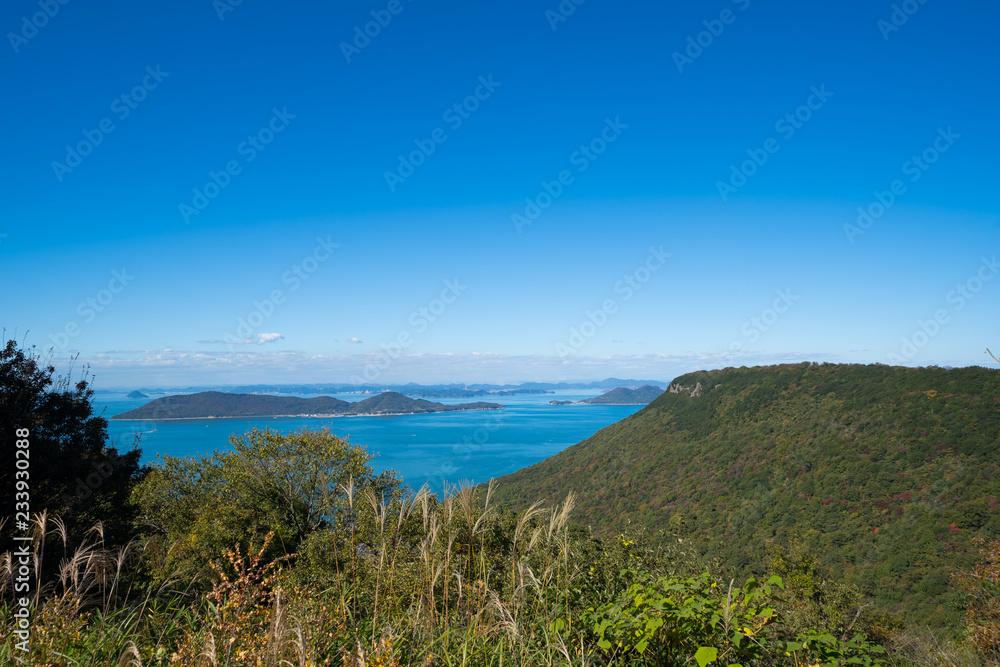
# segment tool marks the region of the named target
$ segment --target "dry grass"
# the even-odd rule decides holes
[[[104,548],[103,526],[96,524],[71,554],[67,554],[67,527],[58,517],[38,516],[35,521],[34,573],[43,573],[46,557],[58,559],[55,577],[37,587],[39,604],[34,611],[32,649],[28,665],[174,665],[300,667],[330,664],[384,665],[425,664],[528,664],[541,647],[546,655],[567,663],[567,648],[557,642],[546,649],[543,628],[554,612],[545,589],[569,572],[568,518],[573,499],[552,510],[537,504],[519,516],[507,563],[497,563],[486,534],[496,516],[491,507],[492,483],[484,491],[466,484],[437,498],[425,490],[391,503],[349,483],[341,489],[354,517],[371,517],[366,525],[355,521],[330,537],[338,548],[334,572],[323,572],[329,585],[322,589],[297,582],[289,558],[266,559],[273,533],[260,544],[234,545],[221,560],[208,563],[203,581],[211,581],[210,588],[195,596],[199,583],[166,575],[175,546],[155,537],[112,550]],[[0,554],[3,593],[9,593],[12,570],[11,554]],[[0,661],[14,656],[10,642],[0,653]],[[140,585],[139,571],[157,574]]]

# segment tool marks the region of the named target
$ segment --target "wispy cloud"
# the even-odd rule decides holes
[[[360,339],[355,337],[352,337],[347,340],[348,343],[356,344],[360,344],[364,342]]]

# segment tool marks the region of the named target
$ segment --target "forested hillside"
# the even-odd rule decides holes
[[[551,458],[500,480],[500,499],[519,505],[540,498],[556,499],[571,490],[578,494],[577,518],[608,534],[632,522],[675,531],[736,574],[759,571],[769,545],[800,539],[846,580],[858,584],[884,603],[907,611],[910,618],[942,623],[947,611],[950,569],[968,565],[972,556],[971,537],[1000,534],[1000,456],[1000,372],[983,368],[948,369],[802,363],[797,365],[700,371],[677,378],[666,393],[638,413]]]

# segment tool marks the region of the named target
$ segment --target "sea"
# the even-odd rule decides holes
[[[464,398],[427,398],[445,404],[482,401],[504,404],[507,409],[411,415],[319,418],[242,418],[142,421],[109,421],[109,439],[120,451],[130,449],[135,442],[142,451],[142,461],[153,464],[162,456],[180,457],[206,455],[231,448],[229,437],[266,427],[286,434],[302,428],[327,429],[376,455],[370,464],[377,473],[387,469],[395,470],[406,485],[415,490],[426,484],[437,494],[464,482],[478,484],[535,464],[587,438],[606,427],[633,414],[643,406],[589,405],[551,406],[549,400],[576,401],[598,395],[599,391],[559,390],[554,393]],[[148,399],[129,399],[123,394],[101,394],[94,396],[95,411],[107,418],[138,407],[162,395],[154,394]],[[332,394],[341,400],[358,401],[368,397],[362,394]],[[308,398],[316,395],[294,394]]]

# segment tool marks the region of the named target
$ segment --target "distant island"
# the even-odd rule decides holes
[[[490,394],[501,396],[509,396],[523,394],[551,394],[555,393],[554,391],[545,389],[515,389],[513,390],[502,390],[487,392]]]
[[[554,400],[549,402],[550,405],[558,406],[565,405],[647,405],[661,395],[665,390],[657,386],[649,385],[644,385],[634,389],[626,387],[618,387],[598,396],[575,402]]]
[[[125,397],[131,399],[142,399],[149,398],[149,396],[137,390],[135,390],[128,393]]]
[[[154,420],[253,417],[355,416],[419,414],[457,411],[502,409],[506,406],[494,403],[481,402],[447,405],[420,399],[413,399],[396,392],[386,392],[358,402],[349,402],[327,396],[308,398],[247,394],[238,394],[211,391],[185,395],[168,396],[154,400],[138,408],[113,416],[111,420]]]
[[[645,385],[634,389],[623,387],[618,387],[598,396],[584,400],[583,403],[590,404],[619,405],[644,405],[648,404],[664,393],[665,389],[651,385]]]

